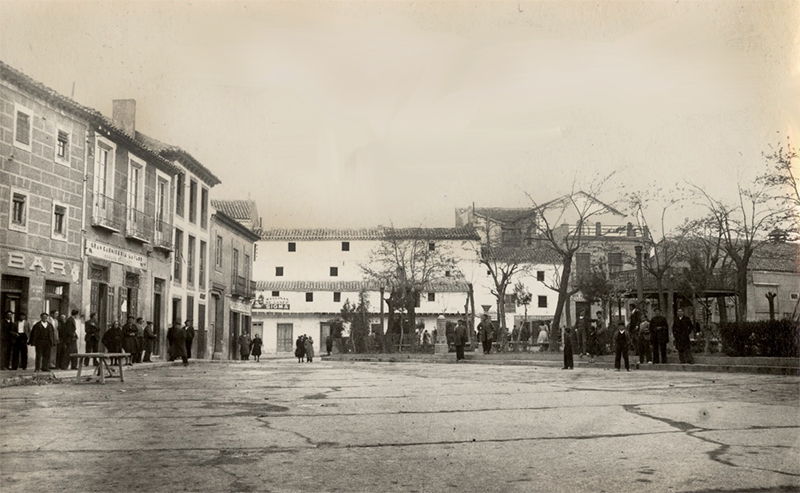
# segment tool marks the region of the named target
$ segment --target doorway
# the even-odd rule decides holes
[[[34,321],[39,318],[39,313],[27,313],[27,299],[26,299],[28,279],[21,277],[4,275],[2,278],[2,295],[0,295],[0,304],[3,314],[8,311],[13,312],[13,320],[17,322],[19,314],[24,312],[30,321],[32,317]]]
[[[279,323],[277,326],[277,352],[293,352],[294,348],[293,339],[293,323],[283,324]]]
[[[206,306],[202,304],[198,304],[198,314],[197,329],[198,339],[196,351],[197,357],[199,359],[204,359],[205,357],[206,342],[207,338],[206,331]]]
[[[213,349],[214,353],[223,353],[224,329],[224,309],[222,299],[219,294],[215,293],[212,296],[212,320],[211,324],[214,331],[214,347]]]

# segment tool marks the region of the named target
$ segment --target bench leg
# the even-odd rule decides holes
[[[120,357],[119,362],[119,373],[120,381],[123,382],[124,382],[123,371],[122,359]]]
[[[79,381],[81,376],[82,369],[83,363],[83,358],[79,358],[78,361],[77,381]]]

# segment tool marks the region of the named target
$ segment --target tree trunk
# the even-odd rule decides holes
[[[409,290],[410,294],[410,298],[407,303],[408,323],[409,325],[408,329],[408,333],[411,343],[412,353],[416,346],[416,315],[415,311],[416,305],[416,297],[417,293],[415,289],[413,288]]]
[[[725,296],[717,296],[717,302],[719,314],[719,321],[720,325],[724,324],[728,322],[727,301]]]
[[[656,280],[658,296],[658,307],[663,313],[664,308],[662,305],[664,298],[664,291],[662,278],[663,274],[656,276]]]
[[[505,285],[502,290],[498,289],[498,294],[497,298],[498,304],[499,334],[495,334],[498,340],[500,352],[505,352],[507,348],[505,333],[506,335],[505,308],[504,304],[505,294]]]
[[[571,272],[571,268],[572,256],[562,258],[563,262],[563,268],[559,285],[558,296],[553,322],[551,329],[551,340],[550,347],[553,352],[560,352],[561,332],[561,318],[563,313],[569,287],[568,284]]]
[[[470,305],[470,309],[471,313],[469,318],[468,318],[469,338],[471,342],[471,346],[475,349],[477,342],[475,339],[474,329],[475,315],[475,310],[474,293],[473,286],[470,282],[468,285],[468,289]]]
[[[736,322],[744,322],[747,318],[747,281],[748,275],[746,268],[740,268],[737,264],[736,287],[738,302],[736,313]]]

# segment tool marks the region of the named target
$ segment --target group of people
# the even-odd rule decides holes
[[[240,356],[241,360],[249,360],[251,355],[253,356],[255,361],[259,363],[262,350],[263,342],[259,335],[255,334],[252,340],[246,331],[239,336],[238,341]]]
[[[13,318],[13,311],[7,310],[4,315],[0,337],[0,353],[2,370],[26,370],[28,365],[28,346],[33,346],[35,350],[34,368],[36,372],[54,369],[62,369],[77,368],[77,361],[69,355],[79,352],[76,344],[78,340],[76,318],[79,314],[79,310],[72,310],[69,318],[54,310],[49,314],[45,312],[40,314],[40,319],[32,327],[24,313],[20,314],[16,322]]]
[[[314,355],[314,343],[312,338],[304,334],[299,336],[296,341],[295,355],[298,359],[298,363],[303,362],[303,358],[305,358],[305,362],[312,362]]]
[[[108,353],[127,353],[131,355],[128,365],[146,362],[152,362],[151,357],[157,338],[152,322],[144,322],[143,317],[136,318],[129,316],[126,323],[122,327],[118,321],[113,321],[103,335],[101,341],[98,337],[100,330],[96,318],[96,314],[92,313],[89,320],[86,324],[85,332],[86,352],[90,353],[99,352],[99,342],[102,342]],[[98,365],[96,358],[92,364]],[[88,358],[84,364],[88,364]]]

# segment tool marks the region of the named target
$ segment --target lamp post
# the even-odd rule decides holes
[[[636,270],[637,292],[637,306],[641,311],[643,308],[643,276],[642,253],[642,245],[635,245]]]

